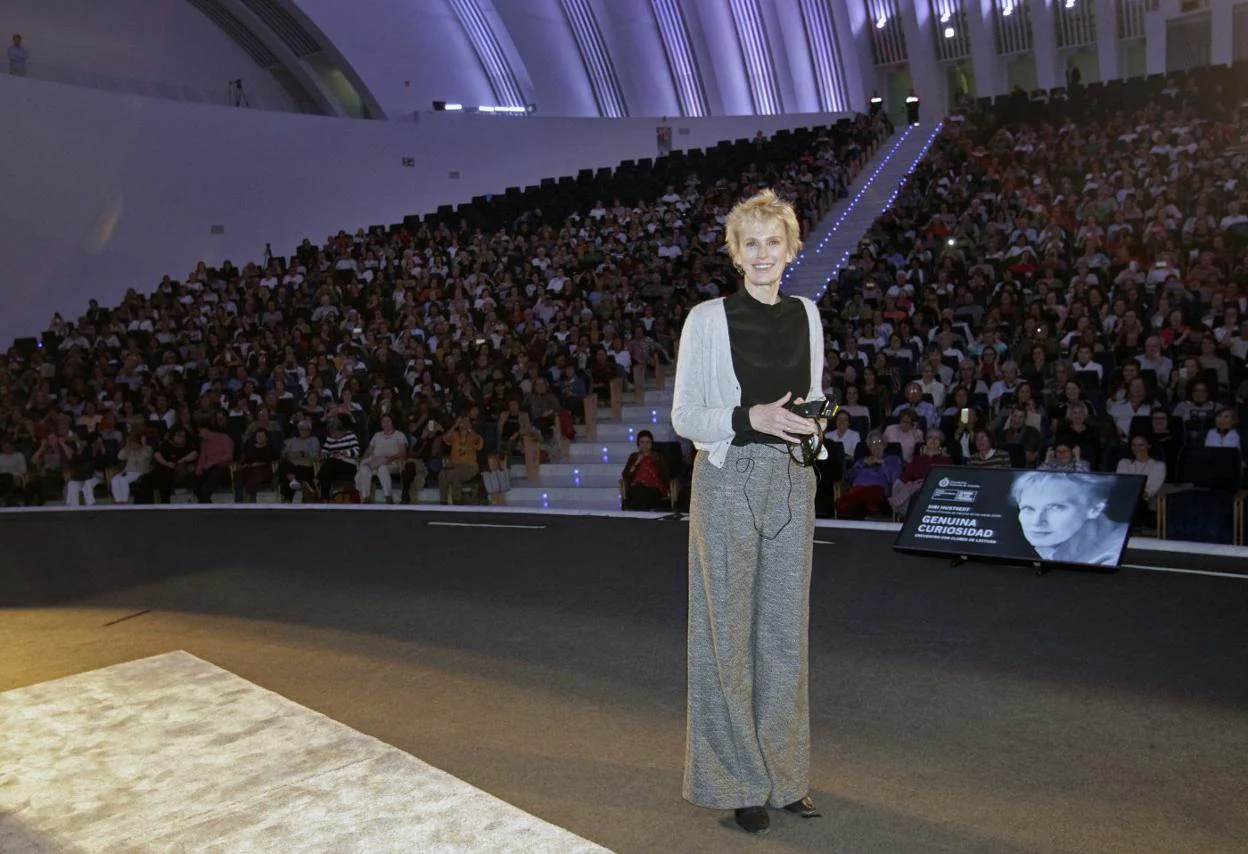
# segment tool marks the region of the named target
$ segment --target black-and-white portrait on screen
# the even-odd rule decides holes
[[[1010,490],[1010,502],[1017,510],[1018,522],[1024,536],[1041,560],[1066,563],[1105,565],[1117,564],[1129,531],[1131,513],[1137,499],[1138,484],[1134,479],[1100,475],[1062,472],[1028,471],[1016,475]]]

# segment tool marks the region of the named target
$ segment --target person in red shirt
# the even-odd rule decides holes
[[[234,458],[234,442],[229,436],[206,424],[200,427],[199,432],[201,442],[195,470],[196,475],[194,491],[199,503],[212,503],[212,494],[222,486],[230,482],[230,466]]]
[[[622,507],[627,510],[654,510],[670,508],[669,485],[670,479],[665,462],[654,450],[654,441],[651,431],[643,430],[636,435],[638,450],[629,456],[621,476]]]
[[[908,512],[914,495],[920,490],[929,472],[938,465],[952,465],[952,460],[944,451],[944,433],[938,429],[928,429],[924,444],[919,453],[914,455],[892,487],[888,500],[894,511],[904,517]]]

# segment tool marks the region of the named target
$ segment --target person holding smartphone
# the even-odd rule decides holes
[[[735,206],[725,224],[727,249],[744,282],[737,294],[700,303],[689,312],[680,341],[672,414],[674,430],[696,446],[690,505],[687,744],[682,793],[689,802],[712,809],[733,809],[736,826],[753,834],[769,829],[768,806],[813,819],[819,813],[809,795],[808,623],[816,474],[800,450],[804,437],[822,433],[824,426],[789,407],[821,397],[824,339],[820,316],[812,301],[780,293],[781,276],[800,248],[799,226],[793,207],[769,189]],[[815,442],[820,459],[828,455],[822,442]]]

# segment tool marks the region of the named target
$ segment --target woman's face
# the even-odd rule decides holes
[[[1141,461],[1149,459],[1150,454],[1150,445],[1147,439],[1141,436],[1136,436],[1131,443],[1131,450],[1136,459]]]
[[[976,450],[984,456],[992,449],[991,441],[985,432],[981,431],[975,434],[974,441]]]
[[[1104,508],[1103,502],[1090,506],[1079,486],[1057,477],[1049,477],[1031,482],[1019,495],[1019,523],[1028,542],[1035,547],[1055,547],[1064,543],[1076,534],[1086,522],[1100,515]]]
[[[740,228],[737,236],[736,261],[742,267],[746,285],[759,288],[768,288],[777,286],[789,260],[789,248],[784,224],[778,219],[761,220],[747,220]]]
[[[845,396],[847,405],[857,405],[859,400],[859,389],[855,386],[848,386],[845,391]]]
[[[1066,382],[1065,387],[1064,387],[1067,400],[1072,402],[1080,399],[1081,395],[1081,387],[1079,383],[1073,380]]]
[[[924,451],[927,455],[932,456],[939,455],[942,449],[942,442],[940,437],[935,435],[931,435],[926,438],[924,445]]]
[[[878,458],[882,456],[886,445],[885,440],[879,435],[868,438],[867,442],[868,450],[871,456]]]
[[[843,410],[837,412],[835,420],[836,429],[841,432],[847,431],[850,427],[850,417],[848,413]]]

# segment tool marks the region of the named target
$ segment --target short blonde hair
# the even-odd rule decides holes
[[[741,232],[748,222],[765,223],[777,221],[783,225],[786,242],[786,264],[793,261],[802,247],[799,224],[792,204],[779,198],[773,189],[767,189],[735,205],[727,217],[725,231],[727,248],[734,263],[739,263],[741,244]]]

